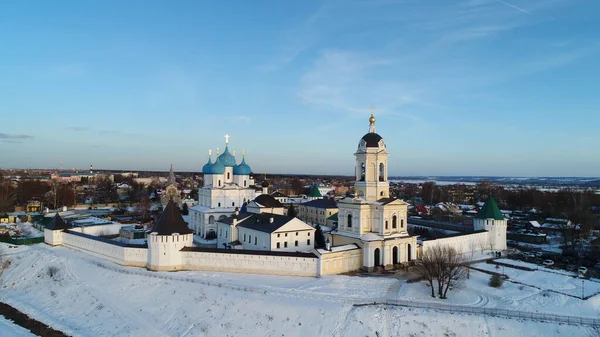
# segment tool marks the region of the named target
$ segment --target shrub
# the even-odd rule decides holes
[[[59,270],[59,268],[55,266],[49,266],[47,269],[47,275],[53,278],[58,274]]]
[[[498,288],[502,287],[504,281],[502,277],[499,273],[494,273],[490,278],[489,282],[489,286],[491,287]]]

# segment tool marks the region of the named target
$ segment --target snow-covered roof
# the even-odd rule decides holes
[[[361,249],[355,244],[348,244],[344,245],[331,247],[331,252],[330,250],[322,249],[323,248],[316,249],[318,253],[322,255],[327,254],[339,252],[348,251],[352,250]]]
[[[542,226],[537,222],[539,221],[529,221],[529,223],[534,227],[539,228]]]

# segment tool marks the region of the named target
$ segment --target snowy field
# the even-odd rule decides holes
[[[33,337],[37,336],[33,334],[28,330],[23,328],[17,325],[11,321],[6,319],[2,316],[0,316],[0,335],[7,337]]]
[[[202,272],[150,272],[143,269],[122,267],[69,249],[38,244],[34,246],[5,249],[13,257],[13,265],[3,276],[4,285],[0,290],[2,300],[50,326],[75,336],[370,336],[598,336],[600,331],[587,327],[494,317],[379,305],[356,307],[351,304],[379,302],[389,298],[397,298],[431,301],[427,287],[420,283],[409,284],[395,278],[334,276],[317,279],[308,278]],[[584,302],[558,296],[542,297],[537,290],[505,283],[504,289],[492,289],[487,286],[488,274],[471,272],[472,278],[465,284],[474,289],[454,289],[449,293],[450,299],[444,302],[494,307],[515,307],[521,309],[548,311],[553,306],[567,305],[570,314],[598,316],[599,303],[593,299]],[[57,275],[51,278],[47,273],[49,265],[59,268]]]

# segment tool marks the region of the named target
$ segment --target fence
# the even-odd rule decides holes
[[[18,245],[28,245],[45,242],[44,241],[44,237],[42,236],[43,237],[27,238],[18,238],[4,237],[0,237],[0,242],[1,242]]]
[[[453,305],[438,303],[429,303],[410,301],[395,299],[387,299],[385,304],[416,308],[431,309],[445,311],[478,314],[492,316],[502,316],[512,318],[519,318],[536,320],[571,324],[584,324],[594,326],[600,326],[600,319],[580,317],[564,315],[545,313],[530,312],[506,309],[488,308]]]

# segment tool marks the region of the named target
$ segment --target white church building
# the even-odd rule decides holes
[[[226,136],[226,147],[222,154],[219,154],[219,149],[217,149],[217,157],[213,163],[210,157],[212,151],[209,151],[209,158],[207,163],[203,166],[202,171],[204,175],[204,181],[203,185],[199,190],[199,196],[198,205],[189,208],[190,224],[192,230],[203,238],[216,238],[217,234],[216,220],[227,218],[233,214],[236,208],[240,208],[245,203],[249,202],[255,198],[254,179],[251,177],[252,173],[251,167],[246,163],[244,152],[241,163],[237,165],[234,151],[233,155],[229,150],[229,136]]]
[[[372,270],[376,267],[390,268],[394,265],[405,263],[417,257],[417,236],[409,235],[407,229],[407,210],[408,204],[400,199],[390,198],[388,178],[388,153],[384,139],[375,130],[375,119],[372,114],[369,120],[369,132],[360,139],[355,156],[355,184],[356,196],[352,198],[344,198],[338,202],[338,228],[331,233],[330,242],[333,247],[340,245],[354,244],[362,249],[361,268],[368,270]]]

